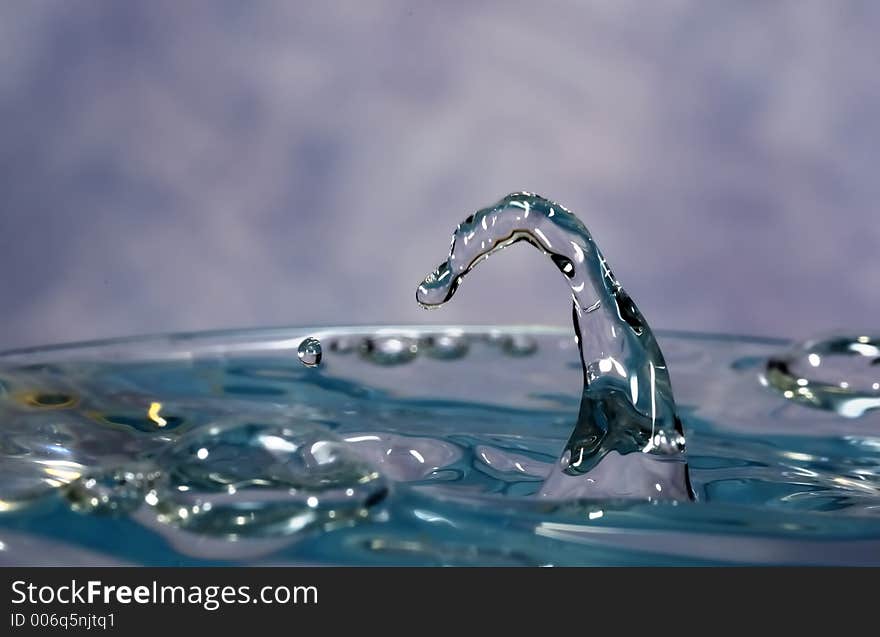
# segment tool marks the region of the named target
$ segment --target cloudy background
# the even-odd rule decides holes
[[[267,325],[382,322],[568,323],[566,284],[536,251],[520,246],[479,269],[450,306],[430,314],[415,306],[414,286],[447,253],[450,231],[467,214],[512,190],[536,190],[573,208],[589,226],[621,280],[654,326],[801,337],[839,327],[880,328],[880,177],[879,2],[620,2],[220,2],[47,2],[35,0],[0,5],[0,348],[150,332]]]

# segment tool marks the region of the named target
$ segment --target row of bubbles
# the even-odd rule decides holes
[[[811,340],[796,345],[783,354],[771,357],[766,364],[761,382],[779,392],[787,399],[811,407],[833,411],[846,418],[857,418],[869,411],[880,408],[880,337],[864,335],[842,335]]]
[[[485,334],[466,334],[460,330],[450,330],[445,332],[424,335],[419,337],[393,334],[363,337],[345,336],[333,338],[329,343],[330,352],[341,354],[357,352],[363,360],[382,366],[391,366],[409,363],[421,355],[440,360],[457,360],[466,356],[474,342],[481,342],[496,348],[503,353],[515,357],[524,357],[534,354],[538,348],[537,340],[530,335],[517,333],[509,334],[499,330],[493,330]]]

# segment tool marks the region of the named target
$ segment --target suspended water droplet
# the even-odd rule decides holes
[[[779,392],[787,399],[807,406],[834,411],[845,417],[856,418],[869,411],[880,408],[880,366],[874,364],[880,355],[880,337],[863,335],[840,335],[800,343],[786,352],[767,361],[763,378],[767,385]]]
[[[309,423],[259,421],[218,424],[192,432],[178,440],[169,451],[157,459],[163,476],[156,484],[154,502],[160,521],[199,533],[229,537],[291,535],[314,527],[349,523],[367,517],[369,510],[385,498],[388,488],[386,480],[330,431]]]
[[[301,342],[298,348],[298,357],[303,364],[309,367],[316,367],[321,363],[322,355],[322,347],[320,342],[317,338],[308,337]]]
[[[133,512],[144,504],[146,496],[160,475],[155,466],[147,464],[133,464],[128,466],[88,471],[65,487],[64,492],[73,509],[85,513],[108,514],[118,515]]]
[[[469,346],[468,338],[460,332],[452,332],[428,336],[425,340],[425,353],[430,357],[443,360],[452,360],[462,358],[467,354]]]
[[[361,353],[364,358],[374,363],[387,366],[403,364],[411,361],[416,358],[418,351],[417,341],[413,338],[402,336],[382,336],[384,337],[369,338],[365,340],[361,347]]]
[[[541,495],[554,498],[553,485],[564,483],[565,496],[616,496],[655,499],[659,497],[679,498],[690,496],[682,423],[678,417],[666,364],[653,333],[633,301],[620,285],[585,225],[567,209],[538,195],[521,192],[508,195],[492,206],[480,210],[466,218],[455,230],[448,258],[424,279],[416,291],[416,301],[424,307],[437,307],[451,299],[468,273],[486,258],[519,241],[525,241],[549,256],[572,290],[574,335],[579,346],[584,377],[579,416],[558,466],[565,480],[549,476]],[[526,334],[501,336],[501,349],[509,355],[525,356],[534,352],[537,344]],[[616,453],[615,471],[603,472],[597,467],[610,452]],[[627,467],[646,479],[615,480],[614,475]],[[490,332],[490,343],[499,338]]]

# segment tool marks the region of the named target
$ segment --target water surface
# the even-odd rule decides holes
[[[880,555],[880,412],[867,410],[858,418],[790,399],[763,382],[769,360],[793,350],[787,341],[660,332],[656,336],[667,361],[686,438],[694,501],[541,496],[541,488],[570,437],[581,399],[582,365],[570,328],[385,327],[286,329],[171,336],[17,352],[0,356],[0,562],[7,564],[511,564],[534,565],[644,564],[878,564]],[[304,367],[296,352],[306,337],[319,339],[324,355],[318,367]]]

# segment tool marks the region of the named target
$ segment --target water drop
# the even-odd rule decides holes
[[[416,358],[418,351],[418,345],[415,339],[403,336],[384,336],[366,339],[361,346],[361,354],[365,359],[377,364],[387,366],[403,364],[411,361]]]
[[[180,438],[169,451],[157,459],[163,478],[157,482],[155,504],[160,521],[202,534],[230,537],[292,535],[317,526],[347,524],[364,518],[372,507],[385,499],[388,489],[386,480],[329,430],[309,423],[257,421],[219,424],[196,430]]]
[[[416,292],[417,302],[424,307],[438,307],[452,298],[466,275],[485,258],[523,240],[549,256],[572,290],[574,333],[579,346],[584,377],[579,416],[557,468],[562,476],[549,475],[542,494],[554,498],[553,485],[562,484],[565,497],[612,496],[643,498],[687,498],[691,496],[686,459],[683,428],[676,409],[666,364],[652,331],[631,298],[620,285],[585,225],[567,209],[538,195],[521,192],[508,195],[495,204],[470,215],[455,230],[448,258],[423,280]],[[504,340],[501,345],[508,354],[526,355],[531,349],[514,340]],[[613,470],[599,470],[599,464],[613,451]]]
[[[503,338],[501,342],[501,347],[503,352],[511,356],[518,357],[524,357],[529,356],[537,351],[537,342],[531,336],[524,334],[513,334]]]
[[[298,357],[303,364],[309,367],[316,367],[321,363],[322,355],[322,347],[320,342],[317,338],[308,337],[301,342],[298,348]]]
[[[469,348],[468,337],[459,332],[450,332],[436,335],[431,335],[424,339],[425,349],[425,353],[430,357],[443,360],[452,360],[462,358],[467,354]]]
[[[880,354],[880,337],[861,335],[840,335],[827,338],[810,340],[795,346],[783,354],[771,358],[767,361],[763,378],[767,385],[781,393],[783,397],[806,406],[834,411],[845,417],[856,418],[869,411],[880,408],[880,367],[876,363]]]

